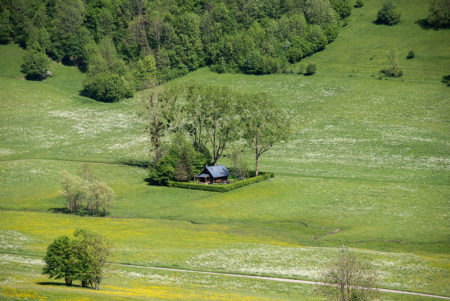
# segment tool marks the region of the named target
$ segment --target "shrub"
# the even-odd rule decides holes
[[[403,75],[403,71],[401,70],[400,69],[397,60],[397,55],[395,50],[392,50],[391,55],[388,56],[389,59],[391,63],[391,67],[380,71],[387,77],[400,77]]]
[[[31,50],[26,53],[23,58],[23,62],[21,72],[24,73],[27,80],[42,80],[46,78],[48,73],[47,72],[49,65],[49,61],[46,55],[42,52],[35,50]]]
[[[305,75],[312,75],[316,73],[316,64],[309,64],[306,69]]]
[[[450,75],[445,75],[447,76],[443,76],[442,82],[446,84],[448,88],[450,85]]]
[[[361,0],[357,0],[354,6],[355,8],[359,8],[364,6],[364,2]]]
[[[427,18],[427,22],[432,26],[438,28],[446,28],[450,27],[450,2],[447,0],[433,0],[430,4],[429,10],[429,14]]]
[[[133,93],[131,86],[125,79],[125,78],[109,71],[105,71],[100,73],[89,75],[84,84],[84,88],[82,94],[89,97],[100,101],[109,102],[113,102],[118,101],[126,97],[132,97]]]
[[[400,20],[401,14],[397,11],[395,6],[394,5],[391,0],[387,0],[383,5],[381,9],[378,13],[377,18],[375,22],[377,24],[385,24],[391,26],[396,24],[400,22]]]
[[[415,53],[412,49],[411,51],[409,51],[407,56],[406,57],[407,59],[411,59],[415,58]]]
[[[274,177],[274,173],[263,173],[261,172],[258,176],[245,179],[241,181],[234,182],[230,184],[222,184],[208,185],[196,183],[189,182],[189,183],[178,182],[172,181],[168,181],[168,186],[171,187],[190,189],[217,192],[225,192],[229,191],[245,186],[266,180],[267,179]]]
[[[332,0],[331,2],[333,9],[337,12],[341,19],[344,19],[350,16],[352,7],[348,0]]]

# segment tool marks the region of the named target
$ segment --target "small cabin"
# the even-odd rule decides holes
[[[193,178],[199,181],[199,183],[209,184],[220,183],[225,183],[228,181],[228,177],[230,173],[224,165],[219,165],[215,166],[206,166],[202,172],[198,175],[197,175]]]

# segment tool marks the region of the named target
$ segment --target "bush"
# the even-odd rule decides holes
[[[445,75],[447,76],[443,76],[442,82],[446,84],[448,88],[450,85],[450,75]]]
[[[332,0],[331,2],[333,9],[337,12],[341,19],[344,19],[350,16],[352,7],[348,0]]]
[[[395,50],[392,50],[391,54],[388,57],[391,63],[391,67],[380,71],[387,77],[400,77],[403,75],[403,71],[401,70],[400,69],[397,60],[397,54]]]
[[[398,69],[390,68],[386,69],[384,69],[380,72],[383,74],[387,77],[402,77],[403,73],[403,71]]]
[[[108,71],[90,75],[89,74],[84,84],[84,88],[82,92],[83,95],[100,101],[107,102],[115,102],[126,97],[133,97],[133,91],[130,84],[122,77],[117,74],[112,73]]]
[[[411,59],[415,58],[415,53],[412,49],[411,51],[409,51],[407,56],[406,57],[407,59]]]
[[[375,22],[377,24],[383,24],[391,26],[399,23],[400,21],[401,14],[397,11],[394,5],[391,0],[387,0],[383,5],[381,9],[378,13],[377,18]]]
[[[23,58],[23,62],[21,72],[24,73],[27,80],[44,80],[47,76],[47,72],[49,65],[49,61],[46,55],[42,52],[35,50],[31,50],[26,53]]]
[[[450,4],[448,0],[433,0],[430,4],[429,10],[429,14],[427,18],[427,22],[432,26],[438,28],[446,28],[450,27]]]
[[[364,2],[361,0],[357,0],[354,6],[355,8],[359,8],[364,6]]]
[[[306,69],[305,75],[312,75],[316,73],[316,64],[309,64]]]
[[[241,181],[234,182],[230,184],[222,184],[208,185],[189,182],[190,183],[185,183],[172,181],[168,181],[168,186],[171,187],[199,190],[209,191],[216,192],[225,192],[249,185],[263,181],[270,178],[274,177],[274,173],[265,173],[261,172],[258,176],[245,179]]]

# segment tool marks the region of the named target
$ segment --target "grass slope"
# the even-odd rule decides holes
[[[19,71],[23,50],[14,45],[0,46],[0,242],[0,293],[3,298],[47,297],[58,300],[68,289],[52,284],[42,285],[39,262],[30,261],[44,254],[46,246],[57,236],[72,233],[77,227],[87,227],[101,232],[114,241],[115,255],[113,261],[306,279],[316,279],[327,261],[338,253],[337,248],[344,244],[360,256],[370,260],[379,268],[382,287],[432,293],[450,296],[450,235],[448,218],[450,194],[449,89],[439,81],[450,68],[450,34],[448,30],[435,31],[420,27],[416,21],[424,18],[428,4],[422,1],[396,1],[402,13],[401,24],[391,27],[371,23],[383,1],[366,1],[364,8],[354,9],[349,23],[327,49],[301,62],[302,66],[315,61],[319,73],[313,76],[291,75],[250,76],[237,74],[215,74],[204,68],[181,79],[194,79],[204,83],[232,86],[235,90],[264,91],[275,97],[293,118],[293,134],[287,142],[278,145],[261,158],[262,169],[276,173],[277,178],[224,194],[149,186],[144,183],[146,170],[123,164],[132,160],[146,160],[148,143],[139,118],[139,97],[112,104],[99,103],[78,95],[84,75],[73,68],[53,63],[51,68],[55,76],[43,82],[24,81]],[[318,299],[311,287],[156,272],[114,267],[105,281],[105,291],[99,293],[73,288],[70,293],[77,298],[103,298],[180,299],[180,294],[196,299],[288,299]],[[111,211],[114,218],[92,218],[51,214],[52,209],[64,207],[64,200],[58,195],[61,170],[75,172],[85,161],[92,162],[92,168],[119,196]],[[379,80],[378,71],[389,66],[387,56],[393,48],[397,49],[400,67],[405,71],[402,79]],[[416,58],[409,61],[404,58],[409,50],[416,51]],[[383,295],[384,299],[406,300],[404,296]]]

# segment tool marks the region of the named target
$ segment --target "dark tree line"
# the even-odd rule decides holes
[[[33,46],[53,59],[71,65],[75,65],[88,72],[88,78],[84,85],[84,92],[87,96],[107,101],[112,101],[133,95],[133,91],[143,89],[149,80],[165,81],[178,77],[205,65],[211,65],[219,72],[241,72],[253,74],[284,72],[289,64],[321,50],[337,36],[341,22],[351,14],[350,0],[193,0],[189,1],[173,0],[0,0],[0,43],[16,42],[28,49]]]

